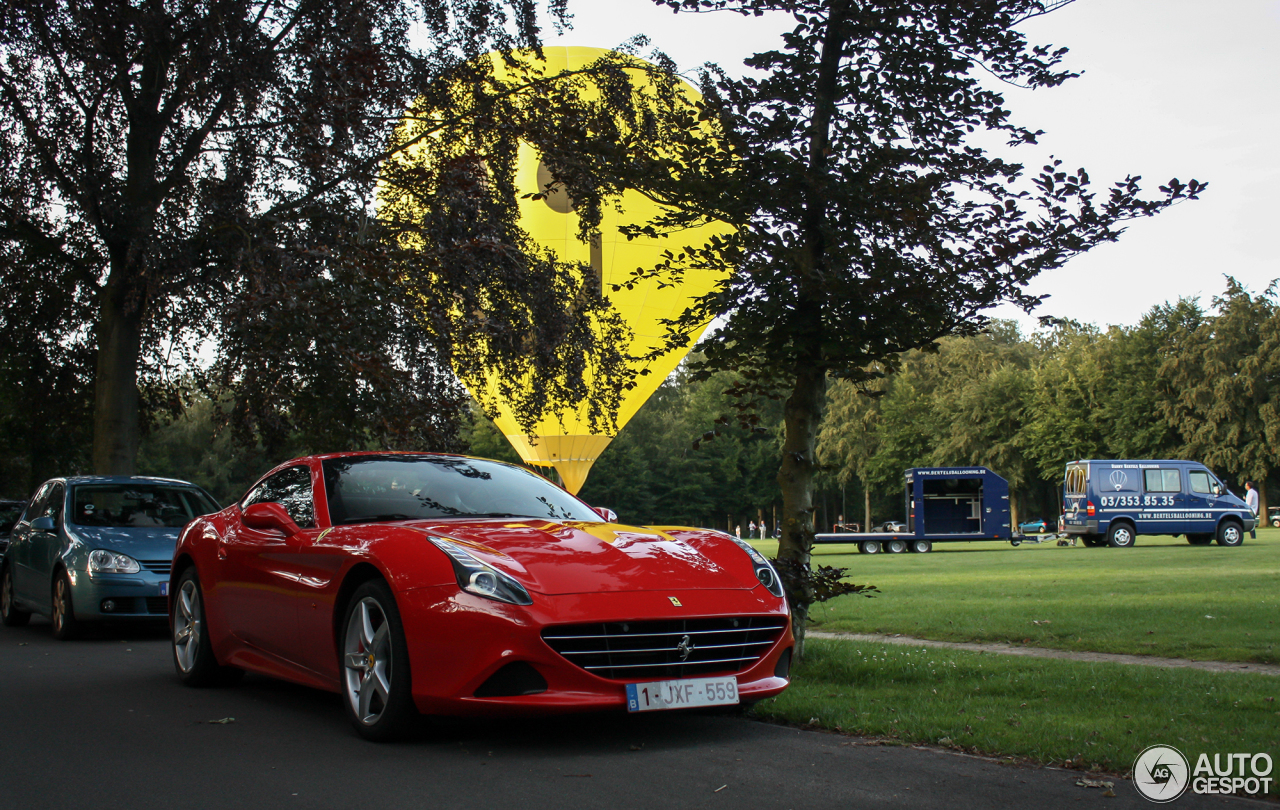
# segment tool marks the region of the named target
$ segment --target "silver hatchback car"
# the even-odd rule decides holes
[[[41,486],[13,528],[8,549],[0,563],[0,619],[6,627],[26,624],[33,612],[50,617],[55,638],[66,639],[76,635],[86,622],[98,620],[164,620],[167,616],[167,590],[173,552],[181,529],[195,517],[219,511],[216,501],[202,489],[188,482],[159,478],[111,476],[86,476],[52,479]]]

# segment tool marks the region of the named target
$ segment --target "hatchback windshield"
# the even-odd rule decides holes
[[[463,458],[403,456],[368,456],[325,460],[323,466],[330,518],[334,525],[385,520],[450,517],[521,517],[600,522],[600,517],[584,503],[541,478],[521,468],[497,462]]]
[[[94,484],[74,486],[73,491],[71,523],[84,526],[129,527],[181,527],[196,517],[218,511],[218,506],[203,492],[194,488],[151,484]]]

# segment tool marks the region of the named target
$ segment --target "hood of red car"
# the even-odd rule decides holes
[[[564,523],[536,520],[514,521],[486,521],[440,524],[430,527],[429,532],[456,540],[483,561],[516,576],[528,589],[547,594],[564,594],[590,592],[698,589],[744,589],[757,585],[748,557],[728,541],[703,531],[664,532],[649,528],[600,523]],[[726,556],[735,552],[742,560],[719,558],[722,548]]]

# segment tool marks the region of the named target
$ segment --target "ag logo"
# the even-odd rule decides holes
[[[1190,780],[1190,772],[1187,760],[1178,749],[1165,745],[1154,745],[1147,748],[1140,753],[1134,763],[1132,777],[1136,790],[1145,798],[1156,803],[1166,803],[1178,799],[1186,790]]]
[[[1117,491],[1121,490],[1127,483],[1127,474],[1121,470],[1115,470],[1110,475],[1109,479],[1111,483]]]

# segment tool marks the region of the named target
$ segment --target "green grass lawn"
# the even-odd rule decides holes
[[[912,743],[929,743],[981,753],[1025,757],[1039,762],[1120,773],[1128,771],[1139,751],[1159,742],[1177,747],[1194,763],[1200,753],[1269,752],[1276,758],[1280,715],[1280,677],[1017,657],[997,654],[810,638],[805,661],[794,669],[792,686],[778,698],[759,703],[753,711],[757,717]]]
[[[1059,547],[1052,542],[1014,547],[1006,543],[940,543],[928,554],[862,555],[850,546],[816,546],[813,563],[848,568],[851,581],[876,585],[882,594],[870,599],[846,596],[814,607],[811,617],[813,629],[867,633],[894,633],[937,640],[1005,642],[1070,650],[1146,654],[1204,660],[1280,663],[1280,529],[1267,528],[1240,547],[1190,546],[1183,538],[1144,536],[1130,549]],[[768,555],[776,554],[776,542],[758,541],[755,546]]]

